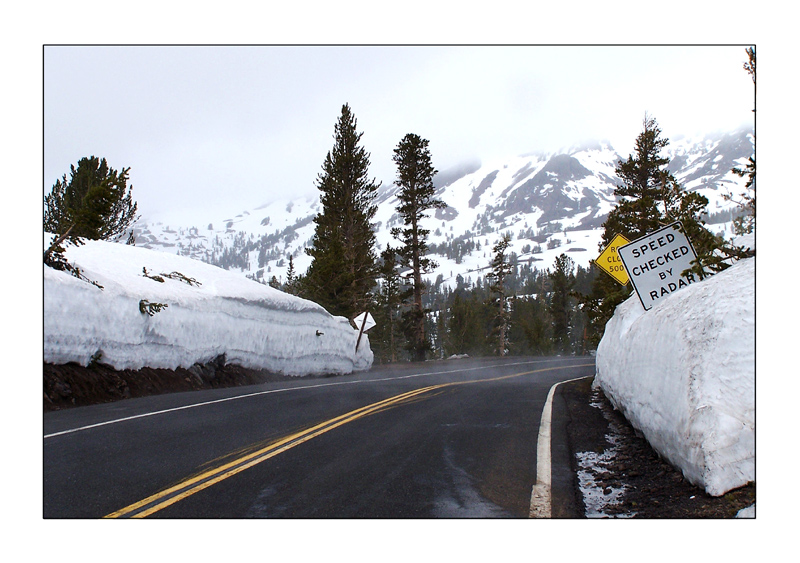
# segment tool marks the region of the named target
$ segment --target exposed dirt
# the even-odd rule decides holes
[[[122,399],[174,392],[248,385],[273,381],[287,380],[287,376],[260,370],[252,370],[233,365],[226,365],[223,356],[208,364],[173,370],[167,369],[143,368],[139,370],[116,370],[110,366],[98,363],[85,367],[75,363],[57,365],[44,363],[44,412],[67,408],[115,401]]]
[[[592,378],[587,378],[560,387],[571,418],[568,429],[573,466],[576,476],[579,469],[575,453],[595,451],[599,455],[614,448],[615,452],[601,467],[595,467],[596,481],[600,490],[610,499],[616,490],[624,489],[616,504],[606,505],[602,512],[609,517],[654,518],[669,519],[718,519],[735,517],[738,511],[755,503],[755,483],[750,484],[717,497],[710,496],[704,490],[693,485],[684,478],[681,472],[660,458],[650,445],[610,403],[601,391],[592,389]]]

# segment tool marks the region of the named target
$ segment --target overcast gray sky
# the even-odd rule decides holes
[[[746,60],[745,45],[731,46],[480,46],[425,47],[419,46],[49,46],[44,49],[44,178],[46,191],[83,156],[104,156],[113,168],[131,167],[130,182],[144,217],[170,216],[178,208],[205,216],[204,209],[238,212],[276,199],[317,194],[314,184],[327,151],[332,147],[334,126],[344,103],[350,104],[363,134],[362,143],[371,154],[371,175],[388,185],[396,179],[392,151],[407,132],[429,139],[434,166],[443,171],[464,161],[555,149],[586,140],[609,139],[624,156],[630,152],[646,111],[657,119],[666,137],[730,129],[753,123],[753,84],[741,66]]]

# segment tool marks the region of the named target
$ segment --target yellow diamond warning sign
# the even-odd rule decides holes
[[[619,283],[625,286],[629,281],[629,277],[624,265],[617,252],[618,248],[630,242],[622,235],[616,234],[608,246],[602,252],[599,257],[595,260],[595,264],[615,279]]]

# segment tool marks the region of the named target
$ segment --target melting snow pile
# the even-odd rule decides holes
[[[84,276],[100,285],[102,289],[66,273],[44,266],[44,362],[60,364],[73,361],[86,366],[95,358],[118,369],[189,367],[196,363],[206,363],[223,354],[228,363],[290,375],[341,373],[370,369],[373,357],[366,334],[355,352],[358,333],[346,318],[333,316],[316,303],[290,295],[214,266],[173,254],[101,241],[87,241],[83,247],[68,246],[66,257]],[[45,235],[45,247],[52,237]]]
[[[609,399],[644,436],[656,451],[680,470],[689,481],[716,496],[755,480],[755,258],[737,262],[728,269],[665,298],[662,303],[645,312],[635,294],[617,308],[598,347],[596,381]]]

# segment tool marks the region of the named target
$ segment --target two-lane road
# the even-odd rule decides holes
[[[532,488],[536,479],[536,452],[540,418],[549,389],[558,382],[594,374],[593,358],[511,358],[406,364],[342,377],[290,381],[242,388],[164,395],[49,413],[44,418],[44,518],[148,517],[153,518],[335,518],[528,517]]]

